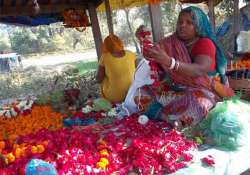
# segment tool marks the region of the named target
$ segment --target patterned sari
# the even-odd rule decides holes
[[[201,121],[208,113],[211,108],[219,101],[222,100],[221,95],[228,90],[229,92],[224,96],[229,96],[233,95],[228,87],[228,89],[218,81],[215,81],[215,74],[220,75],[220,81],[224,75],[226,63],[225,58],[221,51],[220,47],[217,42],[210,36],[214,36],[208,31],[205,32],[210,34],[204,34],[204,30],[201,37],[207,37],[212,40],[216,47],[216,73],[195,78],[181,75],[173,71],[165,72],[164,78],[162,79],[160,87],[154,87],[150,85],[145,86],[137,90],[137,93],[134,99],[137,105],[139,110],[143,112],[151,118],[156,119],[161,119],[169,121],[179,121],[185,125],[194,125]],[[184,63],[193,63],[183,42],[178,39],[175,33],[174,34],[164,39],[160,43],[161,46],[170,57],[174,57],[175,59]],[[204,16],[202,18],[198,15],[206,15],[199,9],[194,7],[188,7],[194,14],[199,16],[193,19],[193,20],[204,20]],[[194,24],[196,25],[201,25],[199,21]],[[202,29],[208,30],[209,26]],[[198,30],[202,31],[200,26]]]

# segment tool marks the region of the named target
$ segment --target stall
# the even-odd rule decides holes
[[[72,108],[68,113],[56,112],[50,105],[44,102],[45,97],[38,100],[28,99],[18,101],[0,108],[0,174],[18,174],[23,175],[35,174],[41,171],[48,171],[52,174],[74,174],[125,175],[129,174],[148,175],[155,174],[159,175],[168,174],[182,175],[187,174],[239,175],[250,167],[250,158],[248,153],[250,146],[248,142],[239,146],[237,150],[223,150],[216,147],[210,147],[202,144],[202,138],[196,137],[189,139],[181,133],[172,128],[167,122],[150,120],[146,116],[135,113],[123,118],[118,118],[118,110],[122,107],[111,103],[101,98],[89,101],[79,109]],[[12,1],[0,0],[0,22],[8,24],[18,23],[24,25],[34,26],[42,24],[49,24],[54,22],[63,21],[65,26],[80,30],[91,25],[95,42],[98,57],[100,57],[102,39],[97,16],[97,10],[105,7],[108,21],[109,32],[113,33],[111,10],[119,8],[117,1],[101,0],[66,0],[61,1],[55,0],[48,1],[36,0]],[[158,41],[162,38],[162,34],[159,1],[155,0],[150,1],[122,1],[121,7],[126,8],[144,4],[149,2],[149,8],[154,40]],[[246,126],[228,125],[219,120],[213,122],[213,129],[225,135],[233,136],[224,138],[230,143],[235,143],[233,133],[242,134],[244,129],[249,128],[249,122],[246,122]],[[219,105],[223,105],[219,111],[223,115],[231,115],[233,106],[240,104],[241,108],[235,109],[235,114],[246,114],[250,112],[248,102],[243,102],[238,99],[232,99]],[[79,93],[78,89],[65,92],[63,103],[77,99]],[[210,7],[210,16],[213,24],[214,14],[212,7],[220,1],[207,1]],[[72,14],[78,17],[84,16],[80,23],[71,18]],[[219,130],[218,123],[226,128],[232,127],[226,131]],[[228,147],[222,141],[218,139],[221,145]],[[243,121],[249,121],[246,115]],[[245,162],[239,163],[240,158]],[[245,139],[250,140],[248,134]],[[218,114],[214,109],[213,113]]]

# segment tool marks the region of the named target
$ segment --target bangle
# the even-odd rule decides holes
[[[169,68],[171,70],[175,68],[176,61],[175,60],[172,56],[171,58],[171,64]]]
[[[179,60],[178,62],[177,60],[174,68],[174,70],[178,71],[180,64]]]

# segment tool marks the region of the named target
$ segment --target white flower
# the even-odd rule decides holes
[[[27,101],[25,100],[22,101],[21,100],[17,106],[19,109],[20,109],[26,105]]]
[[[29,106],[27,107],[31,108],[34,102],[33,100],[30,100],[28,104],[25,106]]]
[[[10,111],[8,111],[5,113],[5,117],[10,118],[12,117]]]
[[[84,107],[83,106],[82,111],[85,115],[86,114],[92,111],[93,108],[90,106],[88,105]]]
[[[25,110],[29,110],[31,108],[27,105],[26,104],[23,108],[23,112]]]
[[[10,112],[13,117],[14,115],[14,117],[18,115],[18,113],[13,109],[15,108],[11,108]]]
[[[148,124],[147,123],[149,120],[147,116],[145,115],[140,115],[138,119],[138,122],[142,125]]]
[[[115,108],[112,108],[112,109],[108,111],[107,115],[111,117],[113,117],[117,116],[117,113]]]
[[[5,112],[4,110],[0,110],[0,116],[3,116]]]

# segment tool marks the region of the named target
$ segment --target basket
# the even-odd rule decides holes
[[[236,93],[239,92],[241,93],[241,98],[246,100],[250,100],[250,78],[249,80],[247,75],[247,77],[244,77],[244,72],[242,75],[234,77],[228,77],[229,84],[230,86]],[[227,71],[239,71],[246,72],[250,70],[250,58],[249,53],[245,53],[247,54],[239,54],[239,59],[232,61],[232,60],[228,62]]]
[[[241,98],[245,100],[250,100],[250,80],[248,79],[234,79],[230,77],[228,79],[230,87],[237,93],[238,92],[242,93],[241,94]]]

